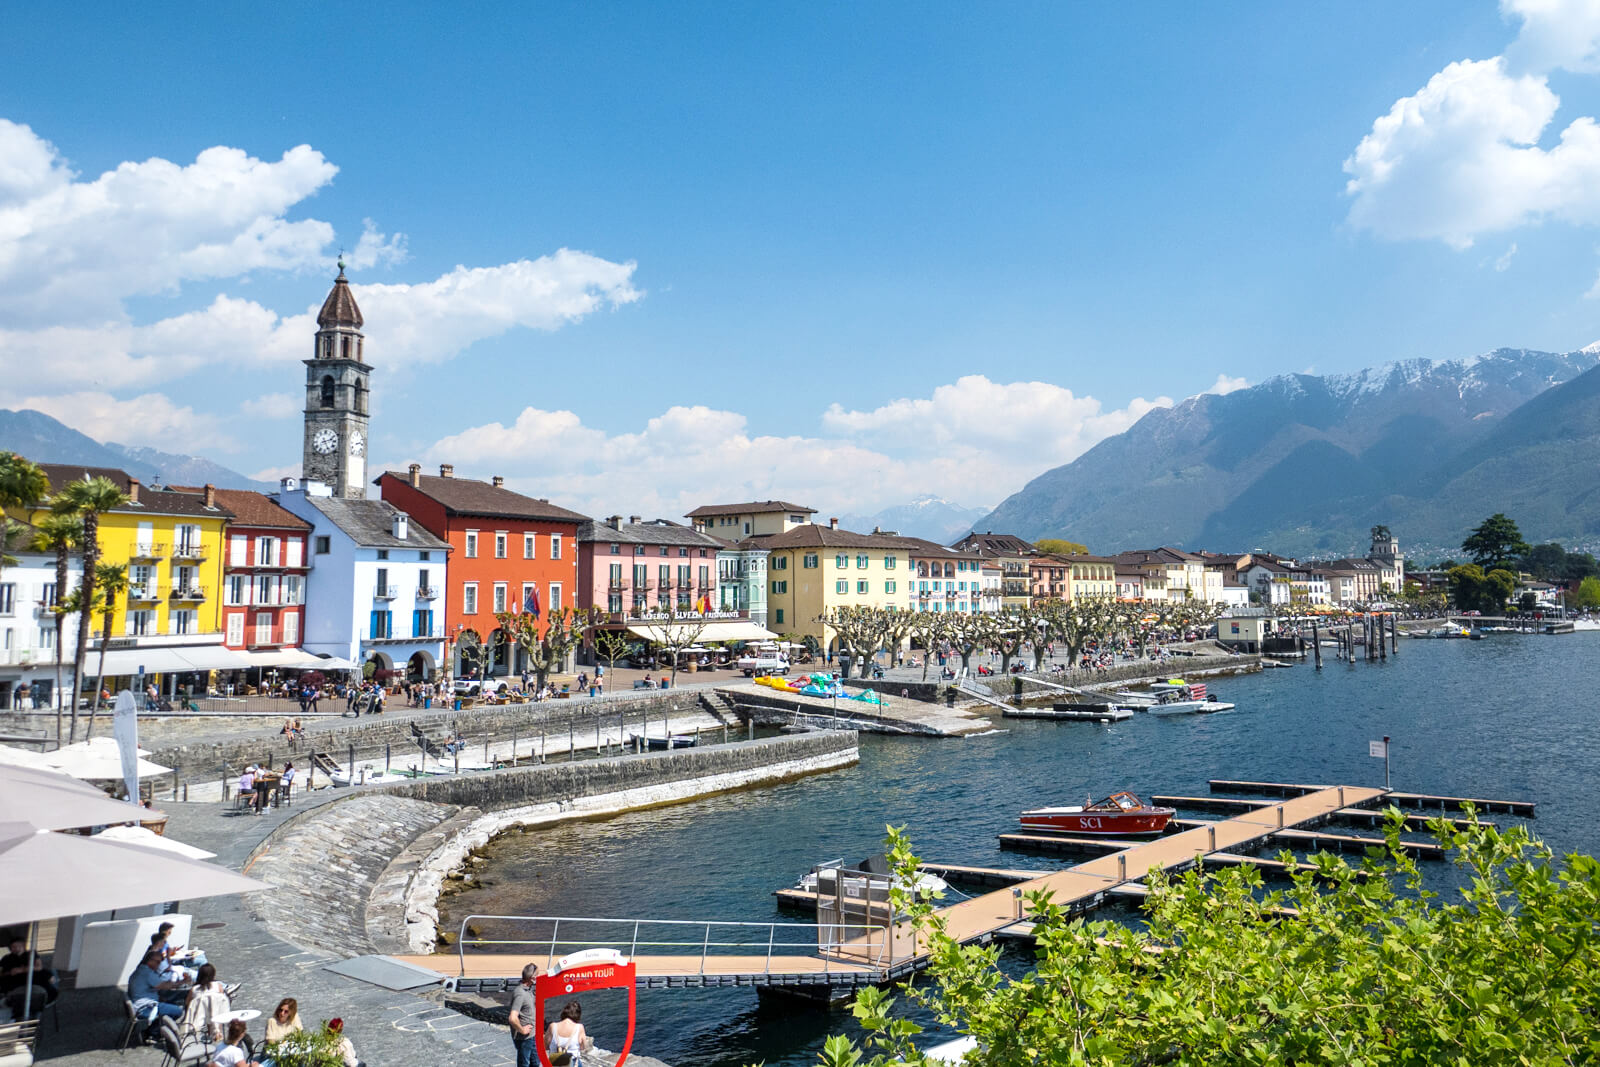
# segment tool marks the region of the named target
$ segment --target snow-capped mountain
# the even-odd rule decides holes
[[[875,528],[946,544],[953,542],[972,529],[973,525],[989,513],[989,508],[964,506],[932,495],[919,498],[909,503],[891,506],[870,515],[850,515],[841,517],[841,525],[850,530],[869,531]]]
[[[1124,433],[1101,442],[1072,463],[1046,472],[1003,503],[981,526],[1029,537],[1059,536],[1107,548],[1165,544],[1226,550],[1270,548],[1287,553],[1342,553],[1360,548],[1368,525],[1384,522],[1413,544],[1451,546],[1477,521],[1500,508],[1490,499],[1459,500],[1459,508],[1434,498],[1469,466],[1485,460],[1470,451],[1527,402],[1591,374],[1600,362],[1600,343],[1565,354],[1505,348],[1460,361],[1409,360],[1339,375],[1284,374],[1226,395],[1202,395],[1150,413]],[[1600,539],[1575,515],[1548,531],[1524,528],[1524,533],[1542,539]],[[1538,471],[1521,471],[1503,477],[1527,483]],[[1573,461],[1585,472],[1596,464],[1573,453]],[[1499,460],[1517,451],[1509,440],[1500,445]],[[1600,476],[1574,471],[1580,483]],[[1546,449],[1539,462],[1549,465],[1553,454]]]

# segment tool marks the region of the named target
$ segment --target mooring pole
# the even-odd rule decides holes
[[[1385,787],[1386,791],[1390,789],[1390,762],[1389,755],[1390,737],[1386,734],[1383,739],[1384,745],[1385,771]]]
[[[1322,669],[1322,658],[1319,627],[1315,619],[1312,624],[1313,634],[1313,654],[1315,669],[1319,670]]]

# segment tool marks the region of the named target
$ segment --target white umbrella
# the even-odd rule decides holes
[[[107,827],[95,835],[95,839],[111,841],[178,855],[188,859],[203,860],[214,858],[217,854],[154,832],[142,826],[116,825]]]
[[[11,746],[0,745],[0,765],[15,766],[38,769],[50,769],[51,767],[46,754],[36,752]]]
[[[117,742],[111,738],[97,738],[90,741],[72,744],[45,755],[51,766],[76,778],[92,780],[122,780],[124,776],[121,753]],[[140,758],[137,762],[137,777],[142,778],[171,772],[169,768]],[[140,756],[148,755],[148,751],[140,749]]]
[[[50,829],[68,829],[160,818],[161,814],[123,801],[113,800],[100,791],[57,772],[32,770],[20,767],[0,766],[0,812],[7,821],[25,821],[39,827]]]
[[[0,822],[0,926],[166,902],[270,889],[269,885],[214,864],[190,860],[149,848],[69,834],[44,832],[30,822]]]

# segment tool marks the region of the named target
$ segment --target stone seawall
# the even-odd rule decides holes
[[[1183,657],[1174,657],[1160,664],[1149,662],[1128,664],[1103,671],[1073,671],[1060,675],[1044,675],[1042,681],[1083,689],[1096,689],[1115,684],[1122,685],[1156,681],[1174,677],[1193,678],[1235,673],[1249,673],[1261,670],[1260,654],[1238,654]],[[1025,697],[1034,698],[1060,692],[1046,685],[1028,684],[1039,680],[1031,675],[1014,675],[1008,678],[998,675],[974,677],[973,681],[984,684],[1002,698],[1010,697],[1014,691],[1015,680],[1022,680]]]
[[[276,936],[303,946],[319,946],[348,954],[430,951],[434,943],[437,897],[446,875],[473,849],[507,827],[602,815],[678,802],[723,791],[763,785],[846,766],[859,760],[855,733],[840,731],[761,739],[731,744],[568,763],[519,767],[452,778],[423,779],[356,788],[335,800],[309,808],[281,827],[254,851],[245,869],[278,888],[248,897],[252,911]]]

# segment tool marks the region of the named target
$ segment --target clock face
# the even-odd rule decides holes
[[[338,435],[331,429],[324,428],[320,430],[313,436],[312,443],[313,448],[317,453],[326,455],[334,451],[338,443]]]
[[[349,454],[353,456],[362,456],[364,448],[364,439],[362,433],[357,432],[350,434],[349,441]]]

